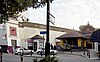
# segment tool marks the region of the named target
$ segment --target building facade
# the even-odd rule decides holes
[[[44,38],[45,40],[42,41],[44,41],[44,45],[45,47],[46,38],[46,33],[42,34],[40,33],[44,31],[46,32],[46,25],[42,24],[35,23],[29,22],[18,22],[18,21],[14,19],[10,19],[10,21],[6,22],[3,26],[6,28],[4,29],[1,28],[0,31],[0,33],[4,33],[0,36],[0,38],[3,38],[1,39],[0,40],[1,45],[0,46],[2,46],[2,50],[3,48],[6,52],[11,53],[12,53],[14,49],[21,47],[24,48],[28,48],[28,46],[32,45],[34,45],[29,43],[29,39],[33,37],[34,36],[38,35]],[[51,26],[50,27],[50,36],[49,34],[50,42],[49,40],[50,44],[55,45],[61,41],[56,39],[55,38],[61,35],[66,33],[67,32],[72,31],[69,29],[59,27]],[[37,42],[41,40],[37,39],[34,41],[33,39],[32,42]],[[38,49],[40,45],[43,45],[41,43],[37,45],[37,47]]]
[[[28,41],[27,40],[27,38],[30,39],[32,37],[36,35],[39,35],[45,39],[43,41],[44,42],[44,45],[43,46],[45,46],[45,42],[46,42],[46,25],[43,25],[43,24],[38,24],[38,23],[30,23],[30,22],[19,22],[20,25],[19,26],[20,27],[19,29],[21,29],[19,30],[20,31],[20,39],[22,39],[23,42],[26,40],[26,42],[22,44],[23,45],[23,47],[26,47],[27,49],[28,43],[27,43]],[[49,40],[50,44],[55,45],[59,43],[62,41],[56,39],[56,37],[60,36],[60,35],[65,34],[66,32],[72,31],[70,29],[62,28],[61,27],[54,27],[54,26],[50,26],[50,34],[49,34],[49,38],[51,39]],[[37,49],[39,48],[40,45],[37,44],[38,46],[37,46]],[[37,41],[38,44],[39,40],[38,41],[36,40],[35,41]],[[34,40],[31,41],[34,42]],[[41,32],[43,32],[42,34]],[[22,33],[22,32],[24,32]],[[44,33],[45,32],[45,33]],[[24,37],[23,36],[24,36]],[[30,41],[29,41],[30,42]],[[40,42],[41,43],[41,42]],[[33,43],[34,44],[34,43]],[[34,49],[34,48],[33,48]]]
[[[2,48],[3,52],[8,52],[6,51],[7,47],[7,38],[6,25],[4,24],[0,24],[0,47]]]

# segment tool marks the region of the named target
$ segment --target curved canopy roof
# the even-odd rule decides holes
[[[29,39],[34,39],[32,40],[37,39],[45,39],[39,35],[36,35],[32,37]]]

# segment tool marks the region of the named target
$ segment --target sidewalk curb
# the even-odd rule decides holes
[[[34,55],[36,56],[31,55],[33,56],[29,55],[24,55],[24,57],[29,57],[40,58],[45,58],[44,54],[43,56],[39,55]],[[56,56],[50,56],[53,57],[58,57]]]
[[[64,52],[60,52],[57,54],[64,54],[75,55],[81,56],[87,59],[89,58],[85,55],[76,54],[72,53]],[[45,58],[44,54],[43,56],[39,55],[34,56],[32,55],[33,56],[29,55],[24,55],[24,57],[32,57],[41,58]]]
[[[23,57],[29,57],[40,58],[46,58],[43,56],[26,56],[26,55]]]

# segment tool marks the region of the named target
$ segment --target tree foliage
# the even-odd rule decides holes
[[[0,22],[3,22],[8,21],[9,16],[10,17],[17,17],[17,14],[20,12],[26,11],[29,7],[37,8],[45,6],[47,2],[47,0],[0,0]],[[53,0],[50,0],[51,3]]]
[[[86,26],[82,25],[79,27],[80,31],[84,31],[84,30]]]
[[[90,24],[87,24],[87,25],[82,25],[79,28],[81,32],[84,32],[87,31],[87,30],[89,31],[90,30],[90,31],[94,31],[96,29],[91,25]],[[88,30],[88,29],[90,29]]]

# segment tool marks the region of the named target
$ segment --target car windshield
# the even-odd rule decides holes
[[[24,48],[24,50],[29,50],[25,48]]]
[[[45,48],[42,48],[42,50],[45,50]]]
[[[24,49],[19,49],[22,50]]]

